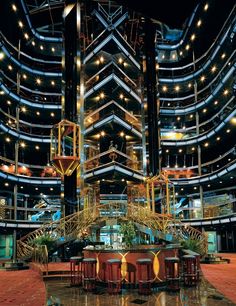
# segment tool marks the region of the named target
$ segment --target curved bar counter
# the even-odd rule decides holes
[[[102,248],[86,249],[83,250],[84,258],[95,258],[97,261],[97,280],[103,282],[107,282],[107,278],[108,278],[106,266],[109,259],[119,259],[123,262],[121,268],[122,280],[127,284],[133,284],[137,283],[137,260],[143,258],[148,258],[152,260],[152,281],[155,283],[165,282],[165,257],[178,257],[179,253],[179,245],[170,245],[166,246],[158,245],[142,245],[135,248],[119,249],[100,249]]]

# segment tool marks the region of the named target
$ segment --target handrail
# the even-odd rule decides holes
[[[173,140],[169,140],[167,141],[163,140],[162,143],[163,145],[172,146],[181,146],[192,145],[196,143],[202,142],[217,134],[230,120],[232,117],[236,115],[236,106],[233,111],[218,125],[217,126],[212,128],[207,131],[204,131],[203,133],[192,136],[191,136],[187,139]]]
[[[165,114],[169,114],[169,115],[173,114],[178,115],[184,115],[192,112],[202,108],[210,103],[213,98],[214,100],[216,96],[221,89],[224,84],[228,82],[229,78],[232,76],[235,71],[235,67],[231,67],[231,68],[221,81],[216,86],[209,96],[200,101],[195,102],[186,106],[179,107],[173,108],[162,108],[159,113]],[[168,99],[168,101],[176,101],[180,101],[184,99],[172,98],[174,99]],[[167,101],[167,99],[163,98],[162,97],[162,101]],[[192,95],[186,98],[192,97],[194,96]]]
[[[199,58],[195,60],[195,61],[188,64],[184,66],[179,67],[167,68],[161,67],[158,69],[163,70],[178,70],[185,69],[192,66],[193,65],[197,65],[199,61],[200,61],[203,59],[207,59],[207,55],[216,44],[216,43],[220,38],[223,34],[221,33],[226,25],[231,19],[233,15],[234,18],[231,24],[230,22],[229,28],[233,25],[236,19],[236,17],[234,17],[234,11],[236,6],[234,4],[234,6],[229,15],[227,19],[222,27],[215,40],[204,54]],[[224,41],[227,36],[227,35],[224,34],[224,36],[221,42],[217,44],[222,45],[222,41]],[[158,44],[157,47],[158,49]]]
[[[232,148],[228,151],[213,160],[210,161],[202,164],[201,167],[203,168],[207,166],[209,166],[224,159],[226,157],[231,153],[234,153],[236,150],[234,146],[233,148]],[[186,170],[190,169],[188,170],[198,169],[198,165],[194,165],[196,166],[189,166],[185,168],[183,167],[176,167],[178,168],[174,167],[175,168],[167,167],[163,167],[163,169],[168,171],[169,170]]]
[[[213,124],[213,128],[217,123],[218,125],[218,122],[216,123],[213,122],[213,120],[220,116],[221,112],[222,113],[224,114],[224,110],[228,108],[232,101],[233,106],[230,111],[232,111],[234,107],[235,109],[235,104],[234,102],[235,98],[233,95],[222,107],[219,111],[207,120],[203,122],[202,121],[199,125],[200,128],[207,124],[211,123]],[[189,127],[183,128],[177,129],[179,128],[173,129],[172,127],[170,128],[161,128],[161,132],[169,132],[182,133],[186,134],[191,131],[194,130],[193,132],[196,132],[196,126],[191,126]]]
[[[26,65],[22,63],[11,54],[10,53],[4,45],[0,45],[1,48],[4,53],[9,59],[11,61],[21,69],[36,75],[40,75],[46,77],[54,77],[52,78],[62,77],[62,73],[58,72],[58,73],[53,72],[49,72],[43,71],[37,69],[33,69]]]
[[[60,37],[50,37],[44,36],[40,34],[33,28],[29,15],[30,15],[26,6],[24,0],[20,0],[25,16],[29,27],[33,35],[38,39],[43,41],[52,42],[62,42],[62,38]]]
[[[29,106],[34,108],[53,109],[53,110],[57,109],[61,109],[61,106],[60,101],[56,102],[55,102],[52,104],[48,103],[44,101],[37,102],[33,102],[30,100],[24,98],[17,95],[7,88],[4,83],[0,81],[0,87],[4,92],[7,95],[5,96],[10,96],[13,100],[17,101],[21,104]],[[43,103],[40,103],[41,102]]]
[[[27,54],[21,50],[20,51],[20,57],[22,60],[22,56],[25,57],[31,61],[36,62],[42,63],[44,64],[61,65],[61,61],[55,61],[45,60],[37,58],[32,57],[32,56]],[[0,42],[4,44],[5,41],[16,53],[18,56],[19,51],[18,48],[13,45],[6,37],[2,32],[1,30],[0,33]],[[4,43],[3,41],[4,39]]]

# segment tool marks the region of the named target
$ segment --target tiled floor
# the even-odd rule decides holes
[[[172,293],[166,291],[160,288],[153,291],[152,295],[148,296],[139,295],[136,290],[123,290],[121,295],[108,295],[106,288],[98,288],[95,293],[85,293],[82,288],[70,287],[69,281],[59,281],[51,280],[46,282],[47,294],[47,305],[81,306],[133,306],[137,305],[152,306],[193,306],[197,305],[202,306],[233,306],[235,304],[225,298],[210,285],[206,280],[202,279],[201,283],[197,287],[187,288],[181,287],[180,292]]]

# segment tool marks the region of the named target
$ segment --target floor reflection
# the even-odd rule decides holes
[[[198,286],[189,288],[181,287],[180,292],[168,292],[163,289],[165,288],[154,288],[152,295],[148,296],[139,295],[136,290],[127,290],[123,289],[122,294],[118,295],[108,295],[106,288],[98,287],[95,293],[85,293],[81,287],[70,287],[69,281],[50,280],[46,282],[47,294],[47,305],[56,306],[62,305],[69,306],[112,306],[133,306],[137,305],[152,306],[193,306],[197,305],[206,306],[231,306],[236,305],[227,299],[213,288],[206,280],[202,279]]]

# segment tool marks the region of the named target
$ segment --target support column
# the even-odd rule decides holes
[[[197,146],[198,170],[198,175],[200,176],[202,175],[202,171],[201,152],[201,147],[199,143]],[[199,185],[199,194],[201,206],[201,215],[203,219],[204,217],[204,204],[203,193],[203,189],[202,185]],[[200,113],[196,112],[196,134],[198,135],[200,134],[199,125],[199,114]],[[194,98],[196,104],[197,102],[198,94],[197,87],[197,83],[195,79],[194,81]],[[195,62],[195,54],[193,50],[193,62],[194,72],[196,71]]]
[[[145,23],[144,29],[145,35],[144,45],[145,61],[144,71],[145,77],[145,88],[147,99],[147,112],[148,134],[148,138],[149,166],[149,175],[152,176],[158,175],[160,170],[159,158],[160,140],[160,135],[158,126],[159,116],[159,99],[157,99],[157,88],[156,69],[156,65],[155,56],[156,58],[155,49],[155,30],[154,26],[149,18],[146,18]]]
[[[144,40],[144,55],[145,57],[143,69],[144,71],[144,79],[145,91],[147,99],[147,120],[146,122],[148,126],[147,141],[147,150],[149,155],[148,174],[152,177],[158,175],[160,172],[161,167],[160,152],[160,133],[158,124],[159,120],[160,108],[160,103],[157,97],[157,88],[156,65],[155,40],[155,36],[156,32],[153,24],[149,18],[146,18],[144,26],[144,31],[145,35]],[[155,200],[153,199],[154,203],[153,208],[155,212],[161,213],[161,204],[159,207],[155,207]]]
[[[81,86],[80,81],[81,67],[80,40],[80,5],[79,1],[65,0],[65,7],[63,16],[64,18],[64,44],[63,67],[62,106],[62,118],[78,124],[79,122],[78,114],[79,108],[78,93]],[[69,215],[75,212],[78,206],[77,195],[77,169],[69,176],[64,176],[64,199],[61,200],[64,205],[64,209],[63,209],[65,216]]]

